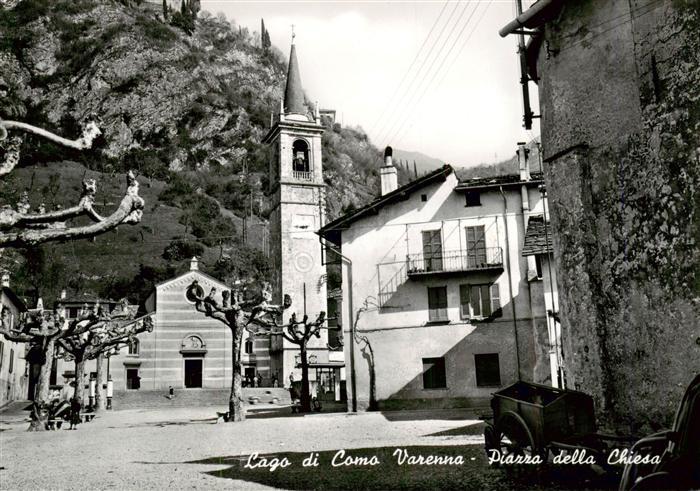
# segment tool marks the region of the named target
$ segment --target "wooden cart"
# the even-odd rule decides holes
[[[554,388],[548,386],[520,381],[493,394],[491,405],[493,412],[493,422],[488,422],[484,431],[486,452],[490,457],[495,450],[502,456],[512,455],[524,457],[532,462],[537,455],[542,462],[548,461],[550,453],[585,451],[585,455],[592,455],[596,461],[604,466],[609,452],[613,448],[627,448],[634,439],[630,437],[619,437],[596,433],[596,422],[592,397],[582,392]]]

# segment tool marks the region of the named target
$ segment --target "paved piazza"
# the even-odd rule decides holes
[[[143,489],[147,488],[250,489],[271,489],[256,482],[215,477],[207,473],[229,466],[225,465],[185,463],[212,458],[238,456],[246,458],[252,453],[305,452],[374,447],[391,447],[473,445],[480,451],[483,440],[477,427],[465,433],[463,428],[481,424],[470,415],[459,411],[411,411],[387,413],[363,413],[355,415],[338,413],[292,416],[286,407],[275,414],[258,410],[244,423],[215,423],[216,407],[190,409],[132,410],[106,412],[90,423],[80,425],[77,431],[62,430],[33,433],[27,431],[26,412],[10,410],[0,415],[0,489],[19,489],[55,488],[64,489]]]

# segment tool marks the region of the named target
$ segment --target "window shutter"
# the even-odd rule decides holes
[[[470,285],[464,284],[466,285],[460,285],[460,314],[462,318],[470,318]]]
[[[428,297],[429,309],[433,309],[437,308],[437,294],[436,289],[432,288],[428,288]]]
[[[499,284],[495,283],[490,287],[491,293],[491,299],[492,313],[493,317],[498,317],[502,316],[502,311],[500,299]]]
[[[478,317],[482,315],[480,297],[480,287],[477,285],[475,285],[470,287],[470,302],[472,313],[474,317]]]
[[[483,285],[479,288],[481,289],[482,317],[490,317],[492,312],[491,307],[489,287],[488,285]]]

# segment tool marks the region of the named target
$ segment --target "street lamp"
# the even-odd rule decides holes
[[[104,356],[107,358],[107,375],[106,394],[107,402],[106,406],[106,410],[111,410],[112,408],[113,387],[113,383],[110,371],[110,360],[112,356],[118,354],[119,350],[116,348],[113,350],[107,351]]]

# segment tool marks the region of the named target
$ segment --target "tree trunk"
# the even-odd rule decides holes
[[[301,396],[301,412],[311,412],[311,401],[309,383],[308,365],[307,360],[306,341],[300,347],[300,353],[302,373]]]
[[[52,337],[48,337],[46,341],[45,353],[45,362],[41,367],[38,381],[34,397],[34,401],[48,402],[50,385],[50,378],[53,365],[55,346],[55,341]]]
[[[85,407],[84,400],[84,381],[85,361],[80,358],[75,358],[75,386],[74,397],[78,399],[82,407]]]
[[[242,372],[241,355],[240,351],[242,336],[242,328],[232,328],[232,379],[231,392],[229,402],[229,422],[239,422],[245,420],[245,409],[242,403],[243,396],[242,391]]]
[[[45,350],[45,362],[41,366],[38,380],[34,396],[34,404],[31,415],[32,419],[28,431],[45,431],[48,421],[48,411],[47,409],[49,401],[50,378],[54,359],[54,339],[47,336]]]
[[[98,412],[105,409],[106,401],[106,393],[103,387],[106,383],[106,372],[104,369],[104,357],[101,352],[96,359],[96,373],[97,375],[95,397],[95,411]]]

